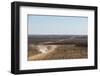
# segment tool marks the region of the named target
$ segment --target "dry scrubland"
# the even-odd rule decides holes
[[[87,35],[35,35],[33,36],[29,36],[28,43],[28,61],[37,60],[49,60],[64,59],[74,59],[87,58],[88,56],[88,52],[87,47],[88,47],[87,43],[88,45],[87,40]]]
[[[42,53],[39,51],[38,51],[37,47],[31,48],[29,50],[28,54],[28,58],[29,62],[31,60],[46,60],[59,59],[76,59],[83,58],[87,58],[87,47],[81,47],[74,45],[56,45],[56,48],[55,49],[51,51],[52,50],[48,50],[48,52],[46,53]],[[52,45],[48,46],[50,47],[51,46],[52,49],[53,45]],[[44,46],[46,46],[45,44]]]

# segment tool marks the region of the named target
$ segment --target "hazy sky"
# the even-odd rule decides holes
[[[31,35],[29,34],[34,35],[38,34],[41,35],[49,35],[53,34],[62,35],[87,35],[88,27],[88,17],[81,17],[75,16],[77,17],[73,16],[50,16],[36,15],[28,15],[28,35]]]

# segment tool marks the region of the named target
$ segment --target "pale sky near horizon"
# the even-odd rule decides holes
[[[54,35],[52,34],[56,35],[54,34],[59,35],[87,35],[88,27],[88,17],[71,16],[52,16],[48,15],[50,16],[42,15],[28,15],[28,35]]]

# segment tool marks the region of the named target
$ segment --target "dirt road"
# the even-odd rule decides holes
[[[50,53],[55,51],[54,50],[58,47],[55,45],[44,45],[46,46],[42,45],[39,45],[38,47],[37,45],[38,51],[42,52],[39,54],[37,54],[33,56],[29,57],[29,60],[35,60],[40,59],[38,60],[43,59]]]

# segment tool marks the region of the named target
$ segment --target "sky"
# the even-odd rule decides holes
[[[43,15],[28,15],[28,19],[27,17],[28,21],[28,35],[87,35],[88,27],[88,17],[73,16],[57,16]]]

